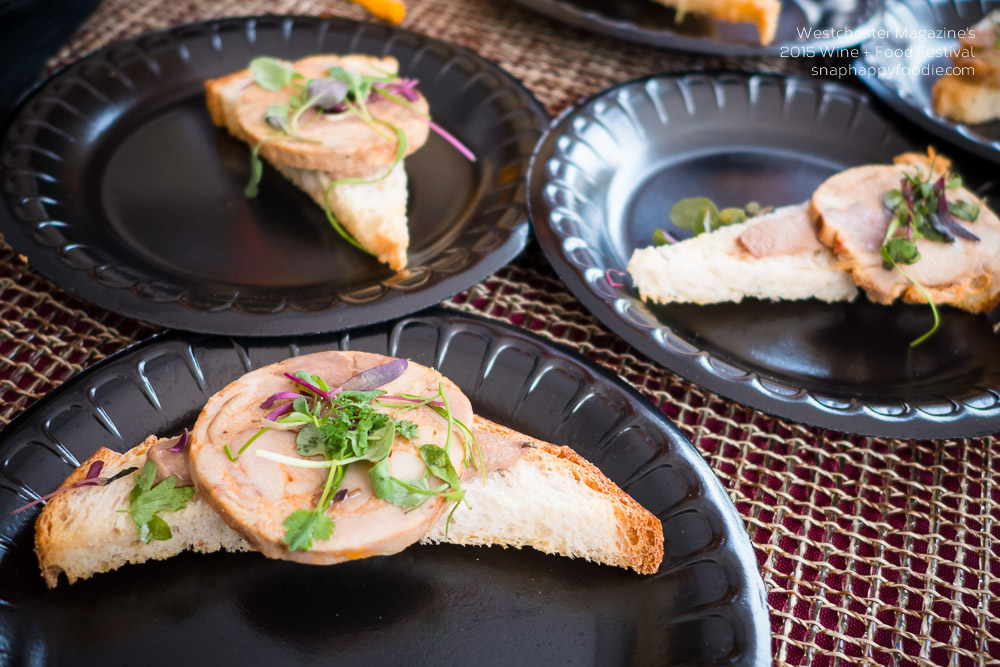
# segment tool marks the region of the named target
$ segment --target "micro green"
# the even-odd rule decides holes
[[[267,91],[277,92],[292,82],[295,71],[291,64],[266,56],[260,56],[250,61],[249,70],[255,82]]]
[[[304,114],[311,109],[317,112],[312,119],[323,117],[333,121],[356,115],[373,131],[398,145],[392,164],[380,176],[372,179],[348,178],[331,180],[324,191],[323,206],[328,222],[339,235],[356,248],[368,252],[343,226],[332,213],[330,199],[332,189],[339,185],[369,185],[382,181],[393,171],[406,155],[408,141],[405,132],[394,124],[373,116],[369,108],[370,103],[382,99],[395,103],[427,119],[429,126],[472,162],[476,156],[459,141],[411,104],[420,98],[416,90],[417,80],[403,78],[385,71],[376,75],[362,74],[339,67],[329,68],[327,77],[307,80],[289,64],[270,57],[259,57],[251,61],[250,68],[254,81],[264,89],[274,92],[290,86],[295,92],[290,95],[288,103],[268,106],[264,120],[276,130],[275,134],[265,138],[252,147],[250,158],[250,178],[244,194],[249,199],[257,196],[263,168],[259,153],[265,143],[276,140],[320,143],[300,135]]]
[[[369,474],[376,497],[407,509],[417,508],[435,495],[449,501],[461,501],[464,497],[460,479],[448,456],[454,430],[458,429],[466,439],[466,460],[471,456],[470,442],[479,450],[470,429],[453,415],[442,382],[434,396],[392,396],[377,388],[398,378],[407,368],[406,360],[395,360],[357,374],[338,387],[332,389],[321,376],[302,371],[284,374],[298,391],[280,391],[261,403],[261,409],[269,409],[282,400],[289,410],[260,431],[243,446],[242,451],[267,428],[296,431],[296,452],[302,459],[262,449],[254,451],[258,457],[286,465],[307,468],[329,468],[319,500],[313,508],[295,510],[284,521],[284,541],[289,550],[309,550],[316,541],[327,539],[334,533],[336,523],[325,514],[332,503],[344,496],[339,488],[348,465],[359,463],[370,464]],[[397,434],[411,441],[419,437],[418,424],[400,417],[421,406],[432,409],[448,421],[449,429],[444,448],[429,444],[416,445],[426,466],[424,475],[416,479],[402,480],[392,477],[389,459]],[[432,489],[431,477],[440,479],[443,483]],[[390,413],[378,410],[379,406],[391,408]],[[480,468],[484,469],[480,452]]]
[[[904,173],[898,189],[889,190],[883,197],[883,206],[892,215],[880,250],[885,270],[895,269],[921,293],[931,307],[933,318],[932,328],[910,343],[910,347],[916,347],[924,342],[938,330],[940,323],[938,310],[928,291],[902,267],[914,264],[922,258],[916,241],[923,239],[936,242],[953,243],[959,238],[976,243],[980,238],[959,223],[955,217],[973,223],[979,216],[979,203],[962,200],[948,201],[947,190],[962,187],[962,178],[956,174],[946,173],[934,180],[934,161],[932,161],[925,179],[916,168],[912,174]]]
[[[728,207],[720,210],[712,200],[705,197],[696,197],[678,200],[672,207],[670,213],[670,220],[675,227],[691,231],[694,236],[711,232],[722,227],[741,223],[750,218],[767,213],[774,209],[770,207],[762,209],[758,202],[751,201],[742,208]],[[676,242],[673,238],[661,229],[656,229],[653,235],[653,244],[658,246]]]
[[[153,482],[158,468],[154,461],[148,459],[140,472],[134,475],[135,485],[129,496],[129,509],[117,511],[129,513],[136,524],[140,538],[145,544],[153,540],[169,540],[172,536],[170,528],[166,521],[160,517],[158,513],[177,511],[184,508],[195,492],[193,487],[176,488],[178,477],[171,475],[154,486]]]

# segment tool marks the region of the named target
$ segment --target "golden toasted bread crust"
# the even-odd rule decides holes
[[[87,493],[90,487],[81,487],[80,489],[64,492],[47,501],[35,523],[35,550],[38,557],[41,573],[50,589],[57,584],[59,576],[64,570],[61,564],[63,557],[58,541],[63,522],[62,518],[73,511],[76,493]],[[60,489],[84,480],[92,464],[100,460],[104,463],[101,476],[105,478],[118,472],[143,460],[147,452],[159,439],[155,436],[151,435],[141,444],[123,454],[102,447],[73,471],[58,487]],[[76,579],[71,577],[70,584]]]
[[[568,447],[551,444],[526,435],[476,415],[473,427],[514,441],[528,441],[535,447],[524,450],[523,458],[538,467],[557,466],[564,470],[569,470],[577,481],[615,502],[619,527],[625,532],[628,547],[622,551],[614,564],[632,569],[641,574],[651,574],[657,571],[662,560],[664,541],[661,522],[652,514],[605,476],[598,468]]]
[[[81,504],[96,487],[85,487],[67,491],[49,500],[36,521],[35,548],[42,576],[50,588],[56,586],[62,573],[70,583],[131,563],[167,558],[186,549],[205,553],[219,550],[246,551],[251,547],[230,529],[199,495],[195,495],[186,509],[171,516],[170,520],[175,536],[171,541],[142,544],[132,526],[125,520],[127,534],[111,533],[107,526],[95,529],[88,519],[90,515],[80,516]],[[608,499],[613,504],[624,547],[602,563],[629,568],[645,575],[656,572],[663,557],[663,532],[659,520],[609,480],[595,467],[570,449],[541,441],[477,416],[474,420],[475,428],[517,441],[529,441],[535,446],[523,450],[522,456],[532,467],[557,470],[561,475],[568,475]],[[60,488],[82,481],[93,462],[100,460],[105,464],[101,476],[105,478],[129,467],[142,467],[147,452],[159,439],[151,435],[142,444],[123,454],[104,448],[99,449],[68,476]],[[101,489],[115,491],[113,501],[104,498],[99,505],[100,512],[115,512],[116,503],[126,503],[130,484],[123,480]]]

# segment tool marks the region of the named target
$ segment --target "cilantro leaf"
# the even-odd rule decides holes
[[[158,512],[177,511],[184,508],[195,492],[193,487],[176,488],[177,476],[170,476],[153,487],[157,467],[156,463],[148,459],[140,472],[134,475],[135,486],[130,493],[128,512],[136,523],[142,541],[147,544],[151,539],[166,540],[172,537],[168,524],[161,518],[157,516]]]
[[[404,438],[410,440],[414,439],[418,437],[418,427],[416,423],[408,420],[395,421],[396,431]]]
[[[335,525],[333,521],[324,512],[303,510],[299,509],[289,515],[283,523],[286,532],[284,540],[290,551],[301,550],[305,551],[311,548],[314,540],[326,540],[332,535]]]

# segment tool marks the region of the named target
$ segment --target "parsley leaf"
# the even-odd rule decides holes
[[[148,459],[140,472],[134,475],[135,485],[129,496],[129,512],[136,524],[142,541],[148,544],[152,539],[166,540],[172,537],[169,525],[156,513],[175,511],[184,508],[195,492],[193,487],[176,488],[177,476],[170,476],[153,487],[153,482],[156,476],[157,466],[154,461]]]
[[[408,420],[403,420],[395,422],[397,432],[404,438],[411,440],[418,437],[418,427],[416,423]]]
[[[335,525],[332,519],[319,510],[311,511],[299,509],[289,515],[283,523],[286,532],[284,540],[290,551],[301,550],[305,551],[311,548],[314,540],[326,540],[332,535]]]

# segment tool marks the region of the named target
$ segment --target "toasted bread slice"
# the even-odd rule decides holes
[[[984,83],[978,79],[955,76],[946,76],[935,81],[932,90],[932,101],[935,112],[958,122],[973,124],[988,122],[992,120],[1000,119],[1000,83]]]
[[[774,40],[781,11],[781,0],[654,0],[660,4],[675,8],[679,15],[687,13],[703,15],[729,23],[749,22],[757,28],[761,45],[766,45]]]
[[[952,51],[951,60],[956,67],[969,68],[972,77],[979,83],[996,88],[1000,86],[1000,9],[996,9],[972,26],[959,41],[959,48]]]
[[[925,176],[930,163],[926,157],[907,154],[894,165],[869,165],[853,168],[830,177],[816,190],[812,198],[812,209],[821,221],[819,237],[836,253],[838,266],[851,273],[854,280],[873,302],[888,305],[900,298],[907,303],[926,303],[926,299],[918,288],[897,269],[884,269],[880,252],[890,218],[883,208],[882,199],[886,192],[899,188],[903,176],[921,168]],[[956,238],[953,243],[941,243],[922,239],[916,241],[920,260],[906,267],[906,272],[927,291],[936,305],[949,305],[975,313],[990,312],[1000,301],[1000,219],[981,202],[979,215],[974,222],[962,222],[963,226],[978,237],[979,241]],[[948,201],[977,202],[978,198],[964,187],[948,191]]]
[[[324,165],[336,167],[333,172],[295,166],[288,155],[315,145],[297,142],[266,142],[259,153],[290,181],[305,192],[321,207],[326,207],[326,194],[331,181],[347,175],[376,182],[365,184],[339,184],[329,190],[329,208],[332,214],[362,247],[395,270],[400,271],[406,267],[409,236],[406,213],[408,196],[406,172],[402,163],[398,164],[383,178],[396,151],[392,142],[392,155],[385,159],[384,148],[389,142],[376,134],[377,140],[369,144],[373,152],[359,151],[360,142],[339,162],[332,159]],[[254,133],[261,130],[246,127],[240,123],[240,108],[244,96],[256,87],[248,70],[238,72],[205,82],[206,101],[213,123],[226,129],[235,137],[252,145],[258,143]],[[348,69],[370,71],[373,66],[386,73],[395,73],[399,67],[394,59],[377,59],[364,56],[324,56],[310,59],[313,69],[320,57],[327,68],[335,63]],[[396,111],[405,111],[411,124],[417,119],[408,151],[416,150],[426,139],[426,121],[392,103],[385,108],[397,107]],[[347,119],[323,131],[335,134],[352,129],[355,119]],[[422,136],[417,126],[423,126]],[[365,132],[372,132],[364,125]]]
[[[521,458],[510,468],[487,473],[485,485],[476,476],[465,483],[467,505],[459,505],[448,526],[443,518],[435,524],[421,542],[512,547],[529,546],[544,552],[632,569],[641,574],[657,572],[663,553],[663,535],[660,521],[612,482],[594,466],[568,447],[552,445],[476,416],[475,429],[527,444]]]
[[[134,522],[128,513],[118,512],[129,507],[129,494],[135,485],[131,475],[104,486],[76,488],[59,494],[46,503],[35,524],[35,547],[43,577],[50,588],[57,585],[60,573],[65,573],[69,583],[88,578],[93,574],[113,570],[126,564],[165,559],[187,550],[207,553],[221,550],[246,551],[251,548],[236,532],[229,528],[207,502],[195,494],[183,509],[168,515],[173,538],[142,544]],[[76,469],[59,488],[83,480],[92,463],[103,460],[102,477],[108,478],[128,468],[141,468],[145,463],[147,451],[158,442],[158,437],[150,436],[140,445],[122,454],[102,447]]]
[[[966,35],[959,40],[959,47],[952,52],[951,60],[956,69],[956,73],[944,76],[935,81],[931,95],[933,107],[936,113],[962,123],[975,124],[1000,119],[1000,10],[994,10],[966,31]]]
[[[827,302],[852,300],[857,295],[857,289],[849,274],[837,266],[833,253],[816,239],[815,217],[811,215],[808,203],[783,207],[739,224],[725,227],[670,245],[637,249],[626,266],[642,298],[657,303],[686,302],[701,304],[741,301],[745,297],[775,300],[819,299]]]
[[[530,443],[519,460],[508,468],[487,472],[485,487],[477,476],[465,483],[469,507],[459,507],[446,531],[446,515],[433,526],[423,541],[472,545],[531,546],[544,552],[582,558],[647,574],[657,571],[663,554],[663,536],[660,521],[569,448],[544,443],[476,416],[475,429]],[[49,500],[36,521],[35,546],[42,574],[49,588],[56,586],[62,572],[70,583],[132,563],[165,559],[187,550],[202,552],[253,550],[197,493],[182,510],[164,514],[174,536],[169,540],[143,544],[131,516],[116,510],[125,509],[134,484],[131,475],[104,486],[71,489]],[[102,477],[107,478],[129,467],[140,468],[157,438],[151,435],[144,443],[121,455],[102,447],[67,478],[62,487],[83,479],[92,461],[105,461]]]

